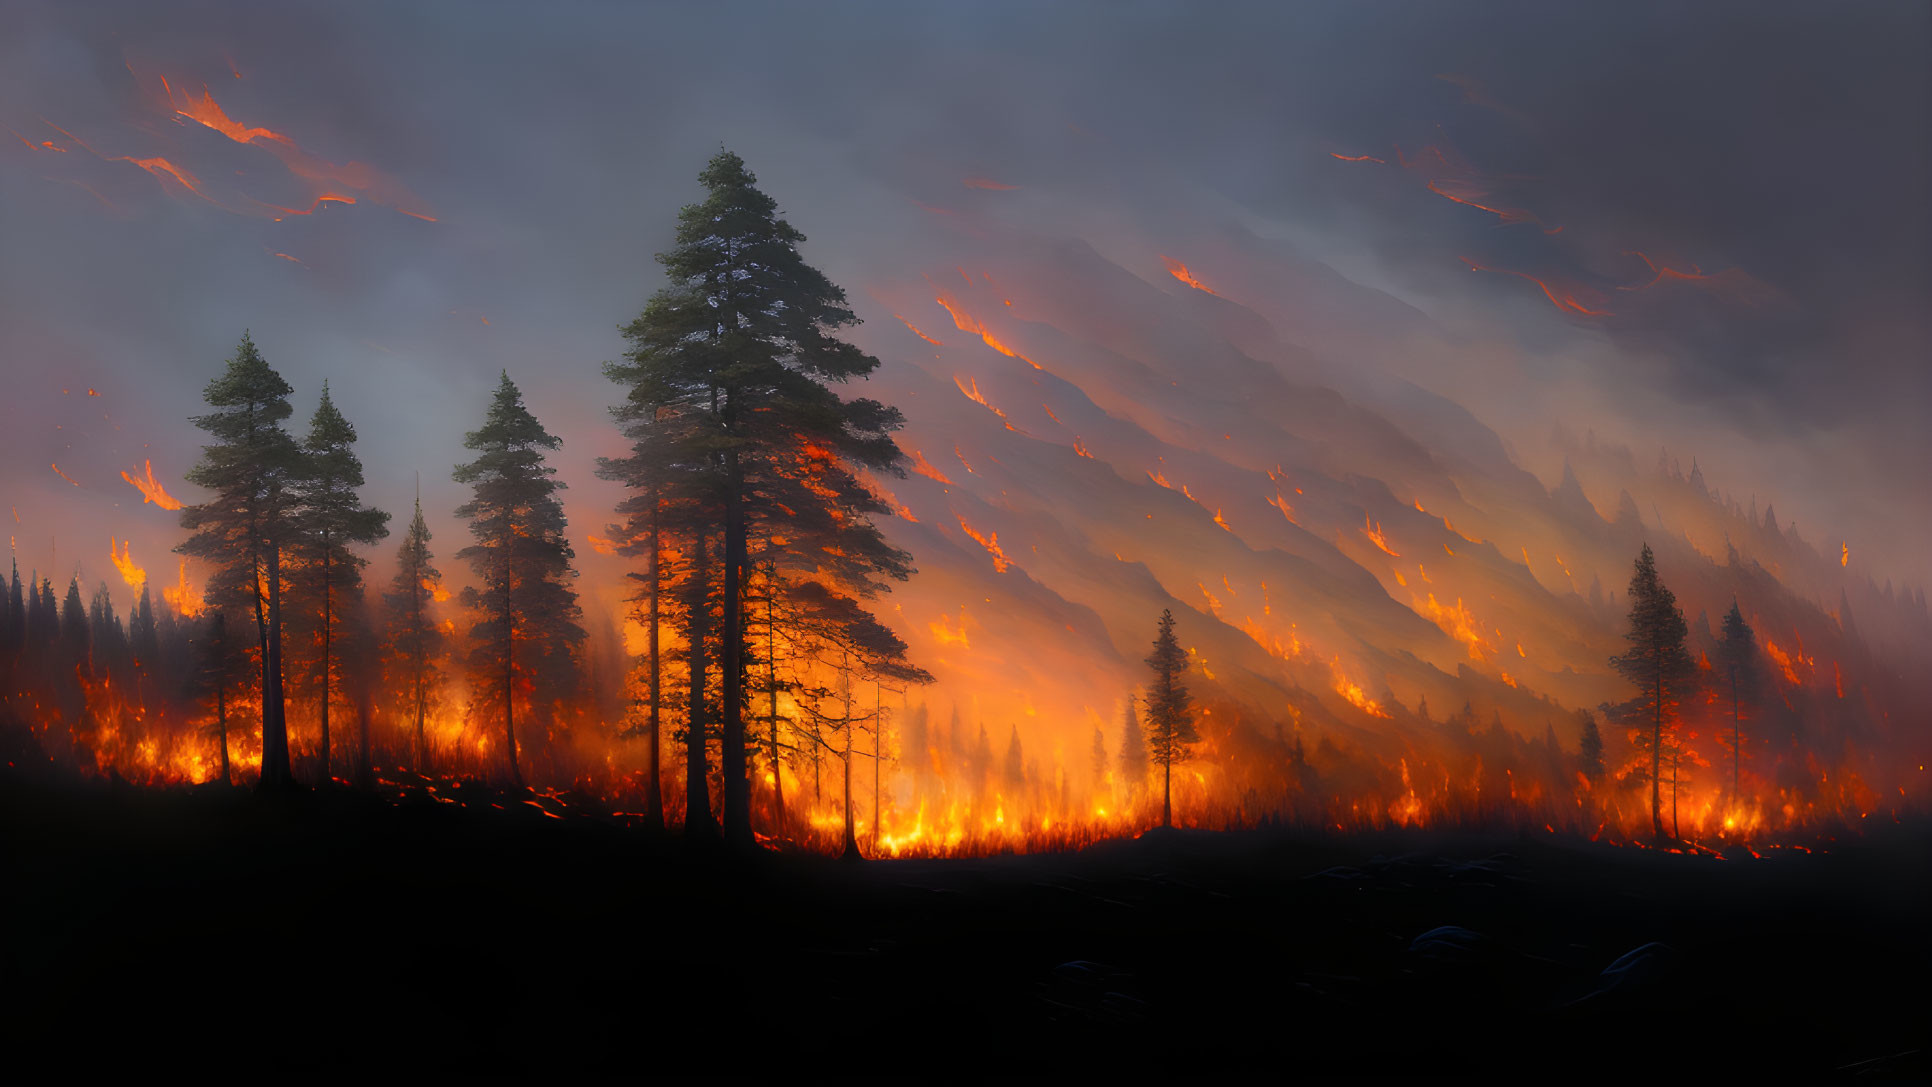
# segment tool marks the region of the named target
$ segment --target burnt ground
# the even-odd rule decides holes
[[[1389,1074],[1524,1079],[1640,1073],[1923,1082],[1931,1021],[1930,828],[1888,827],[1810,854],[1776,850],[1760,860],[1680,856],[1556,838],[1409,833],[1323,838],[1282,833],[1161,833],[1063,855],[845,864],[819,857],[773,855],[734,863],[705,858],[592,814],[551,817],[506,795],[472,787],[461,804],[389,800],[346,790],[267,797],[230,789],[151,789],[0,779],[0,864],[4,864],[4,1046],[12,1068],[102,1074],[158,1071],[536,1075],[691,1073],[790,1076],[809,1070],[957,1076],[1201,1074],[1235,1066],[1280,1078]]]

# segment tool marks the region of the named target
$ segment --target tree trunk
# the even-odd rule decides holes
[[[1652,811],[1654,836],[1660,839],[1664,837],[1661,819],[1661,733],[1663,713],[1661,666],[1660,673],[1654,685],[1655,702],[1654,709],[1652,782]]]
[[[504,703],[507,751],[513,785],[519,789],[523,784],[518,757],[513,717],[514,693],[514,652],[515,624],[509,582],[505,577],[503,618],[505,629],[505,699]]]
[[[873,764],[874,770],[874,805],[872,811],[872,837],[875,854],[877,854],[880,831],[881,790],[880,785],[880,762],[883,721],[882,710],[882,692],[875,680],[875,714],[873,722],[874,736]]]
[[[272,543],[266,549],[266,568],[268,602],[263,655],[263,755],[260,788],[283,788],[293,784],[290,762],[282,677],[280,564],[279,545]]]
[[[331,745],[329,712],[332,690],[332,606],[331,561],[326,540],[324,540],[323,593],[322,655],[320,709],[320,741],[321,771],[320,784],[325,787],[331,783]]]
[[[689,702],[686,747],[686,800],[685,833],[688,840],[715,841],[718,837],[717,825],[711,813],[708,785],[706,689],[708,682],[708,655],[706,641],[708,630],[708,534],[701,526],[695,533],[691,571],[692,587],[689,608],[688,668],[689,674]]]
[[[768,731],[773,778],[776,833],[781,836],[787,832],[787,822],[783,794],[781,750],[778,734],[776,659],[775,652],[775,609],[776,579],[774,562],[767,576],[768,694]]]
[[[725,498],[724,561],[721,607],[723,618],[721,657],[722,725],[721,764],[723,796],[723,832],[728,845],[746,849],[755,847],[749,812],[749,787],[744,723],[743,614],[742,586],[747,547],[742,494],[743,481],[735,453],[727,453],[727,482]]]
[[[419,773],[427,777],[430,771],[426,747],[425,721],[426,713],[426,697],[424,668],[419,655],[415,672],[416,742],[416,764]]]
[[[852,782],[851,765],[853,749],[852,740],[852,703],[849,673],[845,681],[844,700],[844,742],[843,771],[844,793],[844,839],[843,860],[854,861],[863,859],[856,842],[852,797]]]
[[[1162,826],[1171,828],[1171,758],[1163,760],[1163,815]]]
[[[1736,669],[1732,667],[1730,676],[1733,689],[1733,709],[1734,719],[1733,742],[1733,776],[1732,801],[1734,806],[1740,802],[1741,796],[1739,788],[1739,766],[1741,757],[1740,738],[1740,711]]]
[[[658,833],[664,830],[660,743],[661,666],[659,625],[661,582],[661,555],[658,500],[654,491],[649,541],[651,548],[647,586],[648,606],[648,683],[649,691],[647,773],[645,803],[646,825],[649,831]]]
[[[217,682],[217,721],[222,777],[224,785],[232,784],[226,721],[225,683]],[[225,653],[225,642],[221,651]]]

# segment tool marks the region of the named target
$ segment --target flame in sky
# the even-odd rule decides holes
[[[81,485],[69,476],[59,468],[57,462],[49,464],[53,471],[61,478],[76,487]]]
[[[1372,521],[1365,513],[1364,524],[1362,531],[1364,535],[1382,551],[1391,557],[1399,558],[1400,554],[1393,549],[1388,542],[1379,523]]]
[[[1576,298],[1574,292],[1567,290],[1561,291],[1544,280],[1522,272],[1485,266],[1467,257],[1461,258],[1471,271],[1493,272],[1517,277],[1538,285],[1552,305],[1560,311],[1595,317],[1613,316],[1611,311],[1591,308]]]
[[[1339,153],[1331,152],[1331,157],[1341,161],[1356,162],[1368,162],[1380,164],[1386,164],[1386,160],[1375,156],[1367,155],[1352,156]]]
[[[932,465],[919,450],[913,449],[911,453],[912,467],[915,472],[949,486],[954,485],[952,481]]]
[[[946,310],[958,329],[978,335],[987,346],[1004,355],[1025,361],[1037,371],[1045,368],[1028,357],[1005,345],[981,322],[957,308],[943,297],[938,297],[934,300]]]
[[[893,316],[899,320],[917,337],[935,346],[946,346],[941,342],[923,332],[909,320],[900,314],[894,313]]]
[[[142,493],[144,497],[144,505],[151,502],[165,510],[174,511],[180,510],[183,504],[168,493],[154,477],[151,461],[144,459],[142,476],[137,477],[124,470],[121,474],[123,479]]]
[[[138,591],[147,581],[147,572],[132,560],[130,542],[118,542],[111,537],[109,553],[111,561],[129,587]]]
[[[982,534],[970,526],[962,515],[958,519],[962,530],[970,537],[980,544],[991,556],[996,572],[1004,573],[1011,564],[999,543],[997,532]]]
[[[1203,283],[1191,273],[1186,265],[1162,254],[1161,259],[1166,267],[1167,271],[1176,279],[1189,286],[1212,295],[1218,293]]]

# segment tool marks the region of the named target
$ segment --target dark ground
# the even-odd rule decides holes
[[[472,790],[468,805],[389,801],[345,790],[268,798],[237,790],[161,790],[0,779],[0,864],[4,864],[4,1047],[14,1071],[161,1072],[569,1075],[674,1072],[792,1076],[843,1069],[907,1076],[1205,1073],[1238,1066],[1274,1078],[1396,1074],[1545,1080],[1631,1073],[1816,1082],[1923,1080],[1932,1015],[1928,828],[1888,828],[1814,854],[1774,851],[1761,860],[1681,856],[1560,839],[1405,833],[1330,839],[1275,833],[1153,835],[1068,855],[846,865],[820,857],[770,856],[736,866],[707,861],[594,816],[553,819],[501,795]],[[1601,973],[1624,954],[1657,942],[1624,970]]]

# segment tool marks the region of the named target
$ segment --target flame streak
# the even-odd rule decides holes
[[[917,473],[949,486],[954,485],[952,481],[932,465],[927,460],[919,450],[915,449],[912,452],[912,468]]]
[[[1546,281],[1523,272],[1484,266],[1464,256],[1463,261],[1471,271],[1493,272],[1522,278],[1537,285],[1551,303],[1560,311],[1595,317],[1613,316],[1612,311],[1592,309],[1576,299],[1573,293],[1566,292],[1561,295]]]
[[[147,579],[146,571],[131,559],[129,542],[117,542],[111,536],[109,554],[111,561],[129,587],[138,591],[145,583]]]
[[[155,478],[152,468],[151,459],[144,459],[142,477],[137,477],[124,470],[121,475],[123,479],[142,493],[144,497],[144,504],[152,503],[167,511],[179,511],[183,504],[165,491],[164,487]]]
[[[1370,162],[1380,164],[1386,164],[1386,160],[1370,155],[1352,156],[1331,152],[1331,157],[1338,160],[1350,162]]]
[[[1161,259],[1170,275],[1184,284],[1209,294],[1218,296],[1218,292],[1207,286],[1192,274],[1186,265],[1162,254]]]
[[[1391,557],[1399,558],[1400,554],[1389,545],[1378,522],[1373,522],[1365,513],[1365,522],[1362,531],[1364,535],[1383,552]]]
[[[58,468],[57,463],[51,463],[50,466],[55,473],[61,478],[76,487],[81,485]]]
[[[956,308],[941,296],[934,300],[947,311],[957,328],[963,331],[978,335],[987,346],[1006,356],[1020,359],[1037,370],[1044,370],[1044,367],[1025,355],[1005,345],[980,321]]]
[[[904,316],[894,312],[893,316],[900,321],[916,336],[932,345],[942,347],[946,345],[923,332]]]
[[[1003,573],[1012,564],[999,544],[997,532],[982,534],[971,527],[961,515],[958,519],[961,528],[966,534],[981,545],[991,556],[996,572]]]

